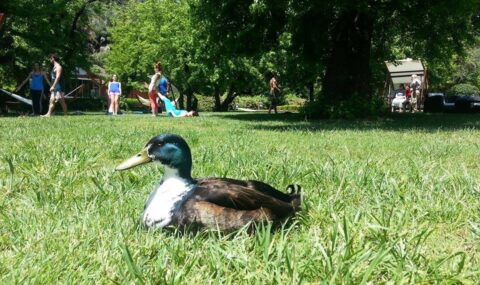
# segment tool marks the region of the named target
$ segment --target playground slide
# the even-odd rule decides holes
[[[32,106],[32,100],[28,99],[25,98],[21,96],[10,92],[3,89],[0,89],[3,93],[8,95],[28,105]]]

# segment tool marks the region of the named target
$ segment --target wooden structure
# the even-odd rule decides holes
[[[421,83],[418,89],[420,93],[417,98],[418,109],[423,109],[424,102],[426,93],[428,88],[428,77],[427,70],[423,63],[420,59],[415,60],[411,59],[403,59],[405,60],[390,61],[392,62],[387,61],[385,62],[388,72],[383,95],[390,105],[392,100],[395,96],[395,90],[399,90],[400,84],[408,85],[411,81],[412,75],[416,75]]]
[[[71,79],[72,83],[71,89],[75,88],[78,86],[83,85],[83,88],[79,90],[78,95],[81,98],[97,98],[101,96],[107,97],[107,89],[108,81],[105,79],[109,76],[104,73],[96,74],[88,72],[81,68],[77,67],[74,71],[74,77]]]

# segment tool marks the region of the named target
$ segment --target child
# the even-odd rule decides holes
[[[109,82],[108,87],[108,93],[110,101],[109,112],[112,111],[113,115],[117,115],[118,114],[119,104],[119,97],[122,93],[121,88],[121,83],[117,81],[117,76],[113,74],[112,80]]]

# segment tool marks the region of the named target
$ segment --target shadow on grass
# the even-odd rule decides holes
[[[354,130],[365,131],[378,129],[392,131],[405,131],[412,130],[428,132],[435,132],[439,130],[462,130],[467,129],[476,130],[480,130],[480,114],[446,114],[418,113],[414,114],[406,113],[401,114],[397,113],[382,117],[370,119],[348,120],[314,120],[306,121],[301,114],[294,114],[290,113],[284,114],[250,113],[232,113],[217,115],[225,119],[245,121],[259,124],[253,126],[254,129],[278,131],[308,131],[343,130]]]

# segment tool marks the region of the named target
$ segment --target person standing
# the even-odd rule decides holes
[[[411,102],[413,109],[413,111],[417,111],[419,106],[418,106],[420,94],[421,84],[422,84],[421,80],[416,74],[412,74],[411,77],[410,87],[412,90],[412,95]]]
[[[169,96],[169,83],[168,79],[164,76],[162,75],[159,82],[158,88],[158,92],[162,95],[170,99],[171,99]]]
[[[120,98],[122,92],[121,89],[121,83],[117,81],[117,76],[113,75],[111,80],[108,85],[108,93],[110,101],[109,111],[111,110],[113,115],[117,115],[118,114],[119,106],[119,96]]]
[[[169,82],[167,78],[166,77],[162,75],[159,81],[158,87],[157,89],[159,94],[170,99],[171,99],[170,96]],[[163,108],[160,108],[160,114],[162,109]]]
[[[277,109],[278,99],[280,92],[278,85],[277,77],[275,73],[273,73],[273,75],[269,82],[270,96],[270,104],[268,112],[270,114],[273,107],[275,114],[277,114]]]
[[[160,62],[157,62],[154,66],[154,74],[151,79],[150,83],[148,87],[148,92],[150,103],[152,114],[152,116],[157,116],[158,114],[157,92],[157,88],[159,80],[162,76],[162,67]]]
[[[59,62],[59,57],[55,54],[51,54],[49,58],[53,66],[51,74],[51,78],[52,84],[50,90],[51,94],[49,103],[49,107],[48,112],[42,117],[48,117],[52,116],[55,106],[55,105],[59,100],[62,107],[64,115],[67,115],[67,106],[65,102],[61,84],[61,79],[63,75],[63,69]]]
[[[18,92],[26,83],[26,82],[30,80],[30,96],[32,99],[32,105],[33,115],[42,115],[42,97],[44,89],[44,79],[50,86],[51,84],[45,72],[43,71],[38,63],[35,63],[33,69],[29,74],[25,80],[16,88],[15,92]]]

